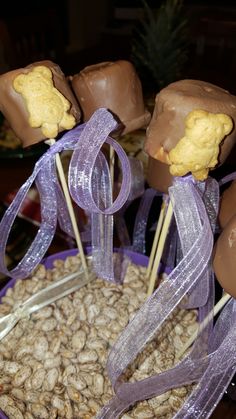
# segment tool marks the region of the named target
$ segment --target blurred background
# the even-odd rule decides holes
[[[66,76],[76,74],[86,66],[100,62],[126,59],[133,62],[140,77],[147,106],[152,109],[154,97],[159,90],[171,82],[184,78],[198,79],[210,82],[226,89],[236,95],[236,0],[213,1],[187,0],[98,0],[22,0],[17,2],[1,2],[0,15],[0,74],[45,59],[51,59],[59,65]],[[19,141],[11,130],[6,120],[0,115],[0,214],[2,215],[14,196],[15,192],[32,172],[35,163],[46,150],[46,146],[42,143],[23,151]],[[14,226],[10,237],[6,256],[10,267],[15,265],[21,258],[35,233],[40,221],[40,204],[33,190]],[[144,157],[142,153],[142,142],[145,135],[144,130],[124,139],[124,147],[134,156]],[[235,404],[225,398],[214,414],[214,418],[235,418]],[[58,233],[57,240],[48,251],[52,253],[75,245]],[[226,174],[235,170],[235,152],[224,166]]]
[[[0,51],[0,72],[26,65],[36,60],[47,57],[55,60],[62,68],[66,74],[77,72],[86,65],[105,60],[113,60],[121,58],[130,59],[137,39],[137,26],[142,18],[147,17],[143,0],[38,0],[32,1],[26,0],[19,2],[1,2]],[[229,89],[235,94],[234,76],[235,72],[236,24],[236,5],[234,0],[216,1],[185,0],[185,1],[168,2],[172,8],[174,3],[182,4],[181,11],[177,11],[177,18],[181,24],[186,19],[186,30],[188,45],[186,53],[187,58],[182,69],[181,77],[200,78],[220,85]],[[149,40],[151,44],[154,37],[158,43],[164,40],[163,33],[168,31],[168,27],[159,25],[159,29],[152,28],[152,39],[150,34]],[[145,0],[154,15],[165,1],[159,0]],[[153,61],[159,59],[153,50]]]

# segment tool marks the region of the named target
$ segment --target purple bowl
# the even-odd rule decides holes
[[[55,260],[60,259],[64,260],[65,259],[69,256],[73,256],[77,254],[79,250],[75,249],[68,249],[70,250],[63,251],[50,256],[44,259],[43,259],[42,263],[45,265],[46,269],[51,269]],[[131,259],[133,263],[143,266],[147,266],[148,262],[148,257],[142,254],[139,254],[134,252],[130,250],[119,249],[115,249],[115,252],[122,253],[123,253]],[[6,293],[7,289],[13,287],[16,281],[15,279],[10,279],[6,285],[0,291],[0,300]],[[92,249],[88,247],[86,250],[86,254],[90,254]],[[1,415],[0,418],[1,419]]]
[[[73,256],[77,254],[79,250],[75,249],[71,249],[61,252],[57,253],[44,259],[43,259],[42,263],[44,264],[47,269],[51,269],[53,266],[53,262],[58,259],[62,259],[63,260],[67,258],[69,256]],[[129,257],[133,263],[143,266],[147,266],[148,262],[148,257],[144,255],[133,252],[129,250],[117,249],[115,249],[116,252],[125,254],[125,255]],[[13,287],[16,281],[15,279],[11,279],[7,284],[0,292],[0,300],[6,293],[7,289]],[[0,419],[8,419],[8,418],[4,413],[0,411]],[[89,254],[91,252],[91,248],[87,248],[85,253]]]

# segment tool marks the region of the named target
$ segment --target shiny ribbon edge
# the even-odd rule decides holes
[[[71,159],[69,170],[69,187],[72,198],[83,209],[92,213],[92,249],[94,268],[98,275],[105,279],[113,281],[116,280],[114,272],[113,255],[113,214],[118,211],[126,202],[130,193],[131,183],[131,173],[129,160],[121,146],[111,137],[107,135],[114,130],[117,124],[112,115],[103,108],[95,112],[87,124],[85,129],[81,135],[80,142],[76,148]],[[112,202],[112,188],[109,169],[107,164],[100,151],[101,147],[105,142],[114,148],[120,160],[122,172],[122,179],[120,191],[114,202]],[[90,160],[88,165],[88,156],[93,156]]]
[[[151,338],[154,332],[150,335],[145,333],[145,338],[141,341],[134,338],[138,335],[139,337],[138,329],[145,329],[145,324],[155,323],[154,328],[155,333],[170,313],[161,313],[161,321],[158,322],[158,312],[160,301],[158,303],[158,295],[163,288],[173,285],[173,281],[172,277],[179,271],[182,277],[184,276],[182,266],[185,270],[185,276],[187,276],[190,262],[187,261],[192,253],[192,262],[194,262],[201,251],[205,252],[205,269],[201,264],[193,263],[194,269],[192,274],[198,273],[195,278],[195,282],[200,278],[209,262],[213,245],[213,237],[208,218],[206,215],[205,209],[202,202],[198,202],[199,209],[205,214],[202,220],[202,226],[195,242],[179,264],[169,276],[169,280],[164,282],[152,296],[144,304],[133,319],[128,325],[125,330],[125,337],[123,332],[109,354],[108,365],[108,373],[116,392],[116,395],[109,404],[102,409],[96,418],[114,418],[119,417],[114,409],[118,397],[119,403],[119,414],[126,410],[132,403],[132,399],[134,384],[120,383],[118,379],[122,372],[143,348],[148,340]],[[168,306],[172,308],[170,312],[172,312],[180,300],[193,285],[188,283],[188,287],[184,283],[180,284],[181,294],[175,304],[168,302]],[[156,300],[155,312],[157,315],[152,318],[148,315],[152,303]],[[202,249],[198,249],[200,243],[203,244],[208,237],[207,246]],[[127,359],[127,350],[130,350],[131,345],[132,357]],[[170,193],[170,197],[173,201],[173,195],[174,187],[172,187]],[[199,194],[196,190],[192,190],[193,194],[199,198]],[[125,398],[126,407],[121,408]],[[117,355],[117,345],[120,351]],[[142,319],[146,319],[144,325]],[[129,392],[127,386],[131,387]],[[135,402],[141,399],[136,398]],[[137,386],[142,384],[135,383]],[[175,209],[178,210],[178,205]],[[115,369],[112,367],[116,365]]]
[[[55,158],[55,154],[65,150],[78,150],[86,141],[86,136],[89,136],[89,128],[91,128],[91,122],[77,127],[63,135],[63,137],[54,144],[49,149],[36,163],[32,174],[18,191],[15,198],[6,211],[0,223],[0,271],[13,278],[22,278],[27,277],[40,262],[45,254],[54,236],[58,217],[57,206],[63,214],[59,219],[64,225],[66,232],[70,233],[72,229],[65,206],[62,199],[62,193],[57,179],[54,175]],[[16,267],[10,272],[6,267],[4,257],[6,251],[6,247],[11,228],[23,201],[28,191],[35,179],[40,190],[42,209],[42,221],[37,234],[26,253]],[[120,192],[116,200],[105,212],[108,215],[112,216],[114,212],[119,210],[128,197],[130,190],[130,181],[131,177],[128,158],[120,145],[110,138],[105,138],[107,142],[113,146],[120,158],[123,172],[123,179]],[[99,126],[100,130],[105,132],[105,137],[109,130],[116,126],[116,122],[110,112],[103,108],[96,111],[91,119],[94,125]],[[92,193],[91,188],[82,189],[82,194],[85,199],[92,201]],[[89,160],[87,169],[90,179],[92,176],[91,165]],[[94,212],[104,213],[98,207],[95,211],[93,207]],[[109,122],[109,129],[101,124]],[[111,247],[111,237],[109,242]],[[99,151],[101,147],[97,146]],[[85,205],[79,205],[83,208]],[[99,118],[101,120],[99,125]]]

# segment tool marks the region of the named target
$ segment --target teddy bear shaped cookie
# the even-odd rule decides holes
[[[181,138],[177,144],[169,153],[170,173],[174,176],[183,176],[188,173],[191,172],[196,179],[201,181],[207,178],[209,170],[215,167],[218,161],[218,157],[220,150],[219,146],[224,137],[230,133],[233,128],[233,124],[232,119],[228,115],[219,113],[215,114],[201,110],[196,109],[188,114],[185,120],[185,135]]]
[[[60,129],[69,129],[73,128],[76,122],[74,116],[68,113],[71,105],[69,101],[54,87],[52,73],[48,67],[44,66],[36,66],[26,74],[21,74],[16,77],[13,82],[13,86],[16,92],[20,93],[23,97],[26,103],[27,109],[29,113],[29,123],[32,128],[41,128],[43,135],[47,138],[54,138],[57,136]]]

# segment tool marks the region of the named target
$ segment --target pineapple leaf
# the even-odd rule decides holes
[[[132,51],[131,58],[140,76],[142,82],[147,85],[153,90],[160,89],[180,77],[184,65],[188,56],[188,41],[187,20],[183,14],[183,0],[166,0],[161,5],[158,10],[153,10],[147,5],[146,0],[142,0],[144,11],[144,19],[138,23],[134,31],[132,41]]]

